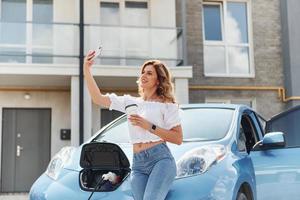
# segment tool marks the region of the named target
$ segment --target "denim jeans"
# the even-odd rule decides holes
[[[133,158],[133,162],[131,176],[131,183],[133,194],[135,200],[164,200],[176,175],[176,164],[174,159],[170,151],[165,143],[161,143],[138,153],[134,153]]]

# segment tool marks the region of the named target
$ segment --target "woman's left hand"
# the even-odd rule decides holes
[[[138,115],[134,114],[135,115],[130,115],[128,119],[129,119],[129,120],[132,124],[133,125],[138,126],[146,130],[150,130],[152,124],[145,119]]]

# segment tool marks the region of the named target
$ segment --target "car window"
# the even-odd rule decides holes
[[[232,109],[208,108],[195,108],[189,109],[180,110],[180,115],[183,132],[183,141],[200,140],[216,140],[224,137],[228,131],[232,122],[234,110]],[[99,136],[96,137],[95,140],[119,143],[126,143],[130,141],[128,131],[127,119],[125,115],[124,117],[117,121],[112,125],[102,131]]]
[[[264,136],[265,132],[266,124],[266,120],[260,115],[253,113],[256,119],[257,120],[258,120],[261,130],[261,131]]]
[[[240,123],[240,127],[238,141],[237,143],[239,151],[247,151],[246,144],[246,137],[244,131],[244,130],[241,124]]]
[[[245,146],[246,148],[247,153],[249,153],[254,145],[258,142],[258,134],[255,126],[253,122],[251,117],[247,114],[243,114],[241,120],[240,124],[240,128],[238,140],[238,147],[240,151],[245,151]]]
[[[101,132],[99,136],[98,136],[93,140],[110,142],[119,143],[129,143],[130,141],[130,140],[128,132],[127,117],[125,116],[118,120],[110,126],[105,129]]]
[[[279,131],[285,133],[286,147],[300,147],[300,133],[299,135],[300,125],[299,121],[300,117],[300,108],[299,106],[278,115],[278,116],[273,117],[270,121],[267,122],[266,131],[267,132],[275,132]]]

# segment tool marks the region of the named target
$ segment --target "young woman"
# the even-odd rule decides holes
[[[87,85],[93,102],[107,108],[124,112],[127,105],[137,104],[137,114],[128,116],[129,124],[129,132],[131,140],[133,144],[133,156],[131,178],[131,182],[133,194],[135,200],[164,200],[176,175],[176,163],[165,142],[170,142],[180,145],[182,142],[182,129],[180,123],[178,104],[175,103],[170,73],[164,64],[157,60],[151,60],[144,63],[141,68],[141,73],[138,82],[138,86],[140,97],[134,97],[129,95],[119,96],[115,94],[109,94],[103,95],[99,89],[91,73],[91,67],[93,64],[93,58],[95,55],[95,51],[90,51],[85,59],[84,66],[84,72]]]

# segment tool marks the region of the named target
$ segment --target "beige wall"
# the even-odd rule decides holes
[[[60,139],[60,129],[70,129],[70,92],[29,92],[31,96],[31,99],[27,100],[24,97],[25,92],[21,92],[0,91],[0,122],[2,121],[2,112],[3,108],[51,108],[51,142],[51,157],[64,146],[70,145],[70,141],[66,140],[65,141]],[[2,123],[0,123],[0,140],[2,139]],[[2,149],[1,144],[3,143],[0,141],[0,149]]]
[[[152,0],[148,2],[150,2],[151,10],[151,24],[152,26],[163,27],[169,27],[173,28],[176,27],[176,16],[175,1],[173,0]]]
[[[64,22],[75,23],[79,23],[79,0],[62,0],[64,1],[58,0],[54,0],[53,3],[54,9],[53,7],[54,13],[53,12],[54,22]]]

